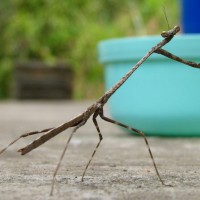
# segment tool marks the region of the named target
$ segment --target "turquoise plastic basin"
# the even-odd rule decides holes
[[[196,69],[182,64],[164,57],[160,55],[154,54],[151,58],[138,68],[122,87],[112,96],[108,102],[112,118],[123,123],[141,130],[148,135],[171,136],[200,136],[200,69]],[[105,73],[106,91],[114,85],[128,72],[137,61],[143,57],[145,53],[162,39],[160,36],[153,36],[149,37],[140,37],[117,39],[102,41],[98,46],[100,62],[104,64],[105,68]],[[200,59],[200,35],[181,35],[176,37],[168,44],[163,48],[185,59],[198,62]]]

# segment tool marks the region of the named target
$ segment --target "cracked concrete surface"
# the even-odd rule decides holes
[[[81,176],[85,166],[98,140],[98,135],[91,120],[76,133],[65,156],[63,163],[58,174],[53,197],[49,197],[52,175],[68,137],[70,130],[64,132],[37,149],[24,156],[19,155],[16,150],[24,146],[39,136],[33,136],[21,140],[6,151],[0,158],[0,199],[6,200],[17,199],[41,200],[48,199],[74,199],[107,200],[114,199],[118,200],[125,199],[143,200],[168,199],[179,199],[183,200],[200,198],[200,138],[169,138],[149,137],[148,139],[161,175],[165,182],[174,186],[172,187],[166,187],[161,185],[155,173],[148,151],[142,138],[126,134],[119,128],[111,124],[103,122],[99,119],[100,127],[104,138],[100,147],[85,176],[84,182],[81,182]],[[29,101],[16,102],[18,101],[11,101],[9,102],[0,102],[0,148],[4,147],[11,141],[21,134],[33,130],[38,130],[49,127],[56,126],[66,121],[75,116],[87,108],[92,102],[40,101],[33,102]]]

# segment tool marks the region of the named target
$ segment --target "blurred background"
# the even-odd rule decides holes
[[[61,85],[69,84],[68,89],[70,94],[67,96],[58,96],[58,98],[89,99],[97,98],[102,95],[104,91],[103,68],[98,62],[97,43],[102,40],[119,37],[127,37],[131,36],[160,34],[163,30],[167,30],[168,26],[163,11],[164,6],[168,20],[171,27],[179,23],[179,0],[164,0],[160,1],[156,0],[92,0],[75,0],[34,0],[30,1],[24,0],[8,0],[0,2],[0,42],[1,46],[0,51],[0,99],[19,98],[31,98],[30,94],[23,96],[27,91],[31,91],[31,86],[40,82],[43,86],[42,93],[46,92],[45,85],[50,90],[61,91]],[[52,84],[47,80],[60,80],[56,90],[56,84]],[[32,88],[32,94],[40,89],[38,85]],[[43,72],[49,68],[51,72]],[[40,99],[45,96],[39,96]],[[56,77],[52,76],[56,73]],[[50,93],[49,97],[52,97]]]

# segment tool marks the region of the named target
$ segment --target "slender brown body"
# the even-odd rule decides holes
[[[195,63],[190,61],[187,61],[174,55],[167,51],[161,48],[170,41],[180,30],[180,26],[175,26],[174,28],[168,31],[163,32],[161,35],[164,39],[156,45],[149,50],[144,57],[139,60],[125,76],[120,79],[118,83],[109,90],[93,104],[89,107],[83,112],[67,122],[59,126],[54,128],[50,128],[39,131],[30,132],[30,133],[23,134],[19,137],[13,141],[5,148],[0,151],[0,154],[4,152],[7,148],[13,144],[21,138],[40,133],[44,133],[43,135],[29,144],[23,148],[19,149],[18,152],[21,152],[21,155],[24,155],[43,144],[60,133],[69,128],[74,128],[69,138],[61,156],[53,176],[52,185],[50,194],[52,195],[54,187],[55,179],[57,172],[60,166],[62,160],[70,142],[73,135],[77,129],[84,125],[91,116],[92,116],[93,121],[99,136],[99,141],[96,146],[90,159],[83,173],[82,178],[82,182],[86,171],[100,144],[103,138],[99,127],[96,119],[98,115],[104,120],[111,123],[116,124],[123,127],[135,132],[141,136],[142,136],[148,148],[149,153],[151,158],[157,175],[162,184],[166,185],[161,178],[159,173],[150,148],[148,141],[143,132],[134,128],[125,125],[121,123],[104,116],[103,111],[103,107],[109,99],[126,81],[134,72],[143,63],[154,53],[162,54],[164,56],[195,68],[200,68],[200,64]]]

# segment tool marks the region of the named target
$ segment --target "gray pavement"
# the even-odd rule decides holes
[[[71,144],[66,154],[60,170],[57,177],[54,196],[49,197],[52,175],[64,146],[69,135],[70,130],[64,132],[37,149],[24,156],[18,155],[17,150],[39,136],[33,136],[23,139],[7,150],[4,154],[0,156],[0,199],[4,200],[19,199],[40,200],[49,199],[100,199],[104,200],[113,199],[132,199],[136,200],[141,199],[179,199],[183,200],[190,199],[200,199],[200,138],[166,138],[152,137],[148,138],[152,150],[161,175],[165,182],[174,186],[168,187],[162,186],[158,180],[146,147],[142,138],[129,135],[125,133],[114,125],[99,121],[104,138],[100,147],[85,176],[84,182],[81,182],[81,176],[85,166],[98,140],[98,135],[90,119],[86,125],[79,130],[72,140]],[[49,127],[56,126],[66,121],[75,116],[87,108],[93,102],[39,101],[34,102],[28,101],[17,102],[0,102],[0,148],[4,147],[11,141],[22,133],[34,130],[38,130]]]

